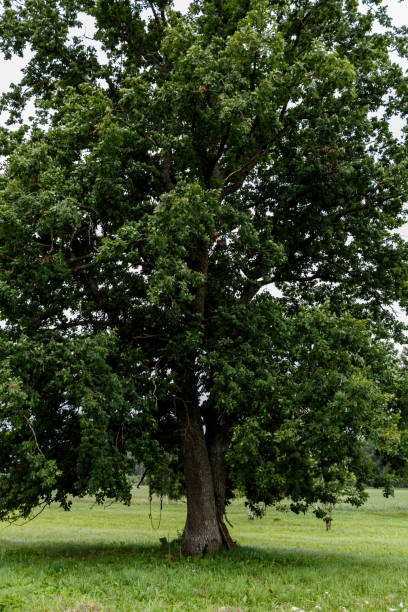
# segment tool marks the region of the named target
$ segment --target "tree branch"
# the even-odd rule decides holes
[[[152,11],[156,25],[157,29],[158,37],[159,44],[161,42],[163,34],[163,31],[162,24],[155,8],[154,3],[152,0],[148,0],[148,3]]]
[[[373,201],[373,194],[371,194],[367,196],[367,200],[365,203],[358,206],[351,207],[344,209],[338,213],[333,217],[334,223],[343,217],[360,211],[369,209],[373,204],[372,199]],[[388,201],[392,199],[405,196],[402,192],[399,192],[381,200],[380,204],[383,204]]]
[[[313,13],[322,5],[327,1],[325,0],[318,0],[314,6],[312,6],[310,10],[305,14],[300,22],[296,33],[296,37],[293,46],[293,50],[295,50],[299,43],[301,35],[307,22]],[[301,51],[302,52],[303,48]]]
[[[172,156],[170,152],[169,152],[166,159],[163,164],[163,165],[160,169],[160,175],[162,179],[164,185],[168,192],[174,190],[174,184],[171,178],[171,166]]]
[[[249,173],[254,167],[257,161],[270,152],[275,143],[283,134],[285,130],[283,128],[278,131],[268,144],[267,146],[263,145],[259,146],[253,155],[237,169],[229,173],[224,180],[224,186],[221,192],[220,198],[222,199],[228,195],[234,193],[240,189]],[[282,122],[287,110],[287,103],[282,108],[279,117],[279,121]],[[244,173],[241,179],[235,183],[228,185],[227,184],[234,176],[238,176],[243,173]],[[254,125],[257,120],[255,118]]]
[[[241,188],[244,181],[247,176],[256,163],[269,149],[261,146],[256,151],[241,167],[231,172],[225,177],[224,182],[224,186],[221,193],[221,199],[228,195],[237,191]],[[228,182],[235,176],[242,174],[245,170],[246,171],[244,176],[238,182],[227,185]]]

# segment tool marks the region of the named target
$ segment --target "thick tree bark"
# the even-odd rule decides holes
[[[213,477],[214,491],[218,523],[222,534],[225,546],[230,549],[235,545],[224,521],[227,478],[227,473],[226,454],[228,447],[228,436],[226,426],[217,421],[211,426],[207,426],[206,436],[210,462]]]
[[[223,520],[225,510],[226,478],[227,472],[225,459],[226,447],[225,433],[221,430],[210,437],[204,435],[203,425],[198,404],[185,408],[182,429],[184,453],[184,468],[187,497],[187,516],[183,536],[182,553],[187,556],[217,552],[224,546],[230,549],[235,545]]]
[[[223,537],[217,517],[217,511],[215,499],[213,477],[203,430],[201,417],[198,405],[186,408],[183,423],[184,467],[187,496],[187,517],[183,535],[182,551],[185,556],[192,556],[209,552],[217,552],[223,547]]]
[[[208,446],[210,463],[213,477],[215,500],[217,509],[221,516],[223,516],[225,512],[226,481],[227,473],[225,457],[227,448],[223,433],[221,430],[208,430],[206,436]]]

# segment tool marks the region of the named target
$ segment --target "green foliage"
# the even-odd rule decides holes
[[[0,18],[0,48],[7,58],[32,50],[21,81],[1,97],[1,109],[10,112],[10,124],[20,121],[25,102],[34,97],[36,109],[30,125],[0,130],[0,148],[6,158],[0,178],[0,318],[6,323],[0,334],[0,518],[27,516],[34,507],[56,500],[67,509],[70,495],[92,494],[100,503],[107,497],[130,502],[128,475],[142,461],[154,486],[179,495],[184,491],[182,425],[198,414],[210,460],[221,439],[222,461],[227,457],[226,498],[239,488],[253,504],[290,497],[296,512],[315,502],[334,503],[345,496],[353,505],[363,502],[363,488],[373,469],[364,448],[368,438],[389,467],[389,486],[394,472],[403,470],[407,456],[406,375],[393,351],[391,340],[403,340],[403,327],[390,310],[395,302],[407,307],[408,247],[396,231],[404,222],[408,175],[405,134],[397,141],[387,123],[392,114],[406,115],[407,84],[400,67],[389,58],[394,47],[405,53],[404,32],[393,30],[379,2],[360,12],[357,2],[334,0],[312,3],[262,0],[194,1],[184,16],[165,1],[142,2],[93,0],[3,0]],[[86,37],[72,33],[85,15],[95,23],[94,41],[106,53],[103,61]],[[264,290],[272,281],[284,294],[275,299]],[[382,33],[372,31],[377,21],[383,25]]]

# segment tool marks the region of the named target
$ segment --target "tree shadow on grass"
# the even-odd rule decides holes
[[[163,542],[155,544],[139,543],[98,543],[82,541],[61,541],[49,543],[13,541],[8,538],[0,538],[0,545],[2,566],[30,564],[49,566],[55,563],[68,569],[73,564],[93,565],[98,564],[120,565],[121,570],[126,566],[133,568],[139,564],[146,568],[150,563],[156,567],[161,566],[199,565],[203,568],[232,569],[239,571],[248,572],[250,566],[268,568],[271,572],[279,568],[306,568],[328,572],[345,570],[351,572],[391,570],[393,566],[400,571],[404,565],[408,570],[408,557],[404,560],[398,554],[378,555],[371,553],[357,553],[341,551],[322,551],[309,548],[262,547],[237,546],[231,551],[223,551],[217,555],[207,555],[186,560],[181,553],[179,542]]]
[[[164,558],[160,545],[132,544],[95,543],[84,540],[76,542],[71,540],[47,543],[41,542],[26,542],[18,541],[14,543],[9,538],[4,546],[4,540],[0,537],[0,545],[3,551],[2,555],[3,565],[8,560],[13,561],[17,560],[22,561],[27,560],[41,562],[47,564],[56,560],[69,562],[74,561],[90,561],[113,559],[129,560],[129,563],[133,563],[139,558],[151,558],[156,560]]]

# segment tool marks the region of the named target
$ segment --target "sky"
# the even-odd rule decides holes
[[[17,58],[7,61],[0,55],[0,93],[7,91],[11,83],[18,83],[21,77],[21,70],[27,61],[27,58]],[[400,2],[397,0],[390,0],[387,2],[388,8],[388,12],[396,26],[408,25],[408,0],[404,0]],[[396,135],[400,134],[403,123],[399,118],[396,117],[391,120],[391,128]],[[189,0],[174,0],[175,9],[185,12],[189,4]],[[83,32],[88,36],[92,36],[92,22],[89,21],[85,23]],[[408,223],[400,229],[401,235],[408,240]],[[402,66],[408,73],[408,60],[403,61],[399,60]],[[408,322],[408,316],[401,313],[401,318]],[[5,117],[0,115],[0,125],[4,123]],[[28,107],[26,115],[27,117],[33,112]]]

